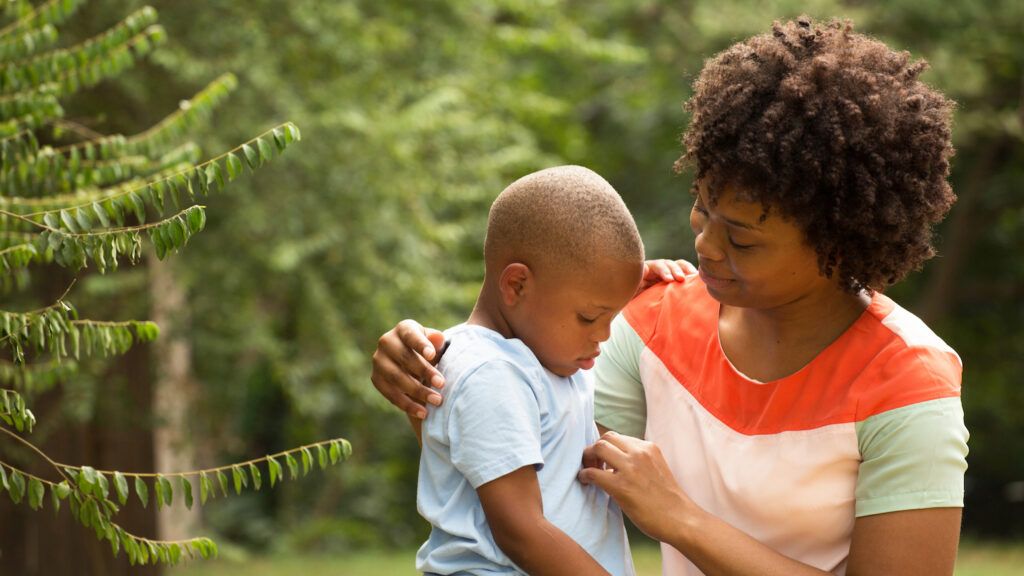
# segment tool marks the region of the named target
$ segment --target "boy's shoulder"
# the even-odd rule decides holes
[[[528,381],[533,381],[543,376],[543,368],[533,353],[523,342],[517,339],[507,339],[497,332],[481,326],[466,324],[460,324],[445,331],[447,346],[438,367],[449,383],[456,384],[487,366],[489,374],[498,371],[508,373],[510,377],[518,376]]]

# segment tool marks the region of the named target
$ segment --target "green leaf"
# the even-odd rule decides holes
[[[166,502],[163,483],[161,482],[162,476],[158,475],[154,481],[154,491],[156,504],[158,510],[165,506]]]
[[[273,489],[276,483],[278,478],[282,478],[282,471],[279,463],[272,457],[268,457],[267,463],[268,465],[268,470],[270,478],[270,485]]]
[[[97,480],[97,475],[95,470],[88,466],[84,466],[79,470],[78,482],[79,488],[84,492],[88,494],[92,493]]]
[[[322,445],[318,445],[317,448],[318,463],[321,469],[326,469],[328,460],[328,456],[326,448]]]
[[[97,481],[94,490],[94,494],[99,498],[106,499],[109,494],[109,486],[108,481],[104,474],[100,472],[96,472],[96,477]]]
[[[51,500],[51,504],[53,508],[55,513],[59,511],[61,506],[61,500],[56,490],[51,488],[50,493]]]
[[[173,499],[173,489],[171,483],[165,476],[157,475],[157,484],[159,484],[161,488],[161,492],[163,492],[164,500],[167,506],[171,506]]]
[[[3,465],[0,465],[0,484],[5,490],[9,490],[10,486],[7,474]]]
[[[330,444],[329,452],[331,464],[336,464],[341,456],[339,447],[338,442],[332,441]]]
[[[42,483],[36,478],[31,478],[29,482],[28,491],[28,505],[33,510],[41,509],[44,496],[45,496],[45,489]]]
[[[204,228],[206,219],[205,210],[199,206],[193,206],[187,212],[187,221],[190,233],[194,234],[200,231]]]
[[[67,210],[62,210],[59,212],[61,221],[66,229],[73,233],[79,232],[78,225],[75,220]]]
[[[285,127],[285,138],[288,143],[296,142],[301,140],[301,135],[298,127],[291,123],[287,123]]]
[[[249,168],[253,171],[261,165],[260,157],[259,153],[248,144],[243,144],[242,150]]]
[[[246,475],[244,469],[238,466],[232,466],[232,477],[236,494],[240,494],[243,485],[247,485]]]
[[[10,476],[10,480],[9,495],[12,501],[16,504],[20,503],[24,494],[25,486],[25,482],[24,478],[20,472],[16,470],[12,470]]]
[[[126,504],[129,493],[128,483],[124,475],[118,471],[114,471],[114,485],[116,494],[121,505]]]
[[[206,173],[207,184],[211,190],[220,190],[224,188],[225,184],[223,173],[219,163],[215,161],[211,163],[207,166]],[[215,184],[217,188],[213,188]]]
[[[186,508],[190,510],[193,504],[192,486],[190,481],[186,476],[181,476],[180,478],[183,497]]]
[[[294,457],[290,453],[285,455],[286,461],[287,466],[288,466],[293,480],[298,478],[298,464]]]
[[[98,203],[93,203],[91,206],[92,210],[101,224],[105,228],[109,228],[111,225],[111,223],[106,210]]]
[[[273,156],[273,152],[271,147],[264,137],[257,138],[257,144],[261,163],[264,163],[270,160]]]
[[[208,498],[213,492],[213,487],[206,473],[202,472],[200,475],[200,501],[204,506],[208,499]]]
[[[221,487],[222,493],[225,497],[228,496],[228,479],[223,471],[218,470],[217,475],[218,481]]]
[[[287,145],[287,144],[283,130],[280,128],[275,128],[272,132],[275,144],[278,150],[283,152]]]
[[[135,490],[138,498],[143,507],[146,508],[148,504],[148,486],[141,476],[137,476],[135,479]]]
[[[146,222],[146,209],[145,204],[141,197],[134,191],[130,191],[127,197],[131,199],[132,207],[139,224],[142,224]]]
[[[312,463],[312,456],[308,449],[304,447],[301,452],[302,463],[303,467],[303,476],[307,475],[311,467]]]
[[[75,220],[79,225],[82,231],[85,232],[89,231],[93,227],[92,222],[89,216],[89,210],[79,208],[75,210]]]
[[[184,224],[180,227],[176,224],[178,220],[172,220],[161,226],[163,227],[165,234],[171,239],[173,245],[176,249],[184,246],[185,242]]]
[[[262,482],[260,470],[258,468],[254,463],[250,463],[249,468],[249,474],[252,479],[254,490],[260,490]]]
[[[71,493],[71,489],[66,480],[57,484],[53,491],[62,500],[67,498]]]
[[[226,157],[226,164],[229,181],[233,181],[238,176],[242,173],[243,165],[240,159],[233,153],[229,153]]]

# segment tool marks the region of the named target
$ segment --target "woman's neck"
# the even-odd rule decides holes
[[[736,368],[746,376],[761,381],[771,381],[793,374],[807,364],[844,333],[861,315],[870,302],[870,298],[866,293],[852,294],[837,290],[809,294],[799,300],[768,309],[722,306],[719,321],[719,335],[723,350]]]

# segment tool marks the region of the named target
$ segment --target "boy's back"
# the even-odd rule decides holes
[[[571,537],[612,574],[634,573],[619,509],[604,492],[594,486],[586,486],[575,480],[584,448],[599,439],[593,418],[592,383],[581,372],[562,378],[545,369],[530,350],[518,339],[508,339],[488,328],[463,323],[445,333],[451,342],[438,367],[446,377],[446,399],[442,407],[432,408],[423,425],[417,504],[419,511],[433,526],[430,537],[417,554],[417,570],[432,573],[519,574],[514,562],[496,545],[475,489],[525,466],[536,465],[545,518]]]

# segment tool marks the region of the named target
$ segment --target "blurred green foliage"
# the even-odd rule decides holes
[[[1003,488],[1024,476],[1024,398],[1018,384],[1024,363],[1024,267],[1018,253],[1024,242],[1024,152],[1021,109],[1024,5],[1014,0],[776,1],[563,0],[281,1],[212,0],[198,4],[166,0],[154,3],[171,40],[146,67],[71,102],[68,113],[85,118],[102,111],[103,131],[144,127],[179,94],[190,93],[223,70],[237,73],[241,86],[202,141],[206,149],[219,150],[260,126],[289,118],[304,129],[303,150],[253,182],[247,191],[210,199],[208,229],[176,272],[188,288],[196,376],[202,387],[195,441],[230,448],[227,457],[271,451],[317,438],[345,435],[357,449],[342,474],[328,481],[249,496],[209,511],[208,520],[224,533],[251,544],[266,544],[272,534],[285,532],[296,548],[331,548],[416,542],[426,531],[414,508],[417,449],[402,416],[379,399],[368,382],[369,357],[379,334],[405,316],[436,326],[449,326],[466,316],[482,275],[481,248],[487,206],[507,183],[526,172],[557,163],[580,163],[598,170],[618,188],[636,215],[651,257],[691,257],[692,243],[687,224],[689,175],[673,175],[679,135],[688,120],[680,107],[704,59],[743,37],[768,31],[771,21],[803,14],[852,18],[859,29],[933,63],[927,79],[958,101],[954,187],[962,199],[941,231],[941,257],[892,292],[900,302],[923,315],[964,357],[964,402],[971,434],[968,528],[1024,532],[1024,513],[1007,519]],[[77,24],[92,31],[144,3],[132,0],[95,0]]]

